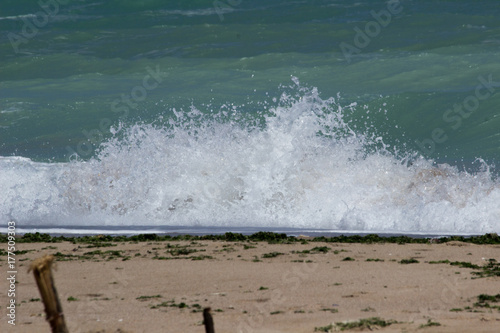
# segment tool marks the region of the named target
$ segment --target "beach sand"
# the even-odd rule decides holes
[[[5,291],[0,294],[2,319],[0,325],[0,332],[50,332],[33,274],[27,272],[30,262],[44,255],[58,253],[54,277],[68,327],[71,332],[204,332],[202,309],[211,306],[216,333],[233,332],[323,332],[341,330],[337,323],[375,317],[389,326],[368,325],[365,329],[377,329],[381,332],[500,332],[500,299],[481,302],[478,296],[484,294],[492,296],[500,293],[500,276],[482,277],[475,274],[484,270],[449,264],[460,261],[484,267],[491,259],[500,260],[500,245],[479,245],[457,242],[438,244],[356,244],[309,242],[286,244],[244,241],[240,242],[204,241],[121,242],[101,243],[108,246],[95,247],[91,244],[53,243],[18,243],[15,249],[29,251],[17,255],[16,326],[8,325],[5,312],[9,300]],[[7,256],[1,256],[0,269],[7,271]]]

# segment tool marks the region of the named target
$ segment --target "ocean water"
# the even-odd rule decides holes
[[[0,6],[0,231],[6,231],[7,221],[15,221],[19,231],[139,233],[153,231],[192,232],[254,231],[258,230],[306,232],[413,234],[478,234],[500,231],[500,185],[498,165],[500,153],[500,4],[496,0],[419,1],[283,0],[110,1],[58,0],[38,1],[6,0]]]

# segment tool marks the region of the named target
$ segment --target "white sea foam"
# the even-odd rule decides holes
[[[10,16],[0,17],[0,20],[16,20],[24,18],[36,18],[36,15],[34,14],[26,14],[22,15]]]
[[[483,233],[500,231],[500,184],[492,178],[487,167],[476,175],[462,172],[448,165],[434,166],[431,161],[416,157],[410,164],[401,156],[389,152],[380,143],[382,139],[355,132],[342,120],[350,108],[342,107],[332,98],[323,101],[315,89],[300,89],[300,98],[283,93],[279,106],[251,117],[238,109],[211,113],[193,108],[188,111],[172,110],[175,115],[160,124],[139,124],[115,129],[113,138],[102,145],[98,156],[88,161],[74,161],[67,163],[37,163],[22,157],[0,157],[0,220],[16,220],[20,224],[60,226],[77,225],[89,226],[102,225],[114,226],[127,225],[249,227],[293,228],[413,233]]]
[[[215,6],[210,8],[206,8],[189,10],[158,10],[145,12],[146,15],[155,16],[165,16],[178,15],[190,17],[197,16],[223,15],[237,11],[235,7],[228,5],[223,6]]]

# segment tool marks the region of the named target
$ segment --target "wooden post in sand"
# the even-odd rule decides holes
[[[32,270],[39,290],[44,304],[46,315],[46,320],[49,321],[53,333],[69,333],[65,323],[61,306],[54,283],[51,270],[51,266],[54,260],[53,255],[47,255],[33,261],[28,272]]]
[[[213,320],[212,316],[210,312],[211,308],[205,308],[203,312],[203,314],[205,329],[206,333],[215,333]]]

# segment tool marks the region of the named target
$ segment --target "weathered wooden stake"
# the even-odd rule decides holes
[[[212,316],[210,312],[211,308],[205,308],[203,312],[203,314],[205,329],[206,333],[215,333],[213,320]]]
[[[44,304],[46,315],[46,320],[49,321],[53,333],[69,333],[65,323],[61,306],[53,280],[51,268],[54,258],[52,255],[47,255],[33,261],[28,272],[32,270],[39,290]]]

